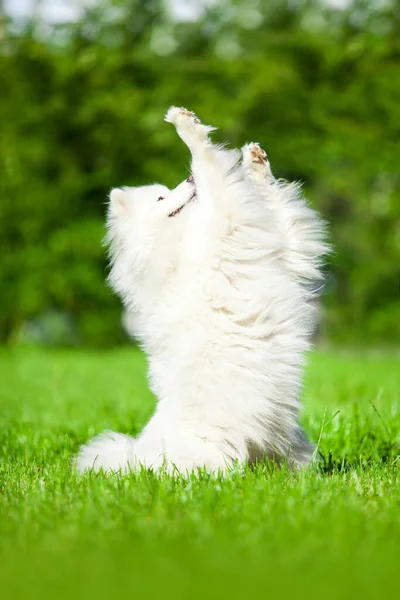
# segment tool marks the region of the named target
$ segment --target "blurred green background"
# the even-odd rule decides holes
[[[121,305],[105,284],[107,269],[102,241],[106,198],[111,186],[144,184],[159,181],[172,187],[186,176],[190,158],[170,127],[162,123],[163,115],[170,104],[186,105],[206,122],[219,126],[214,139],[238,146],[253,139],[266,147],[275,176],[303,181],[309,199],[329,223],[335,251],[327,266],[321,339],[352,343],[393,343],[400,339],[399,273],[400,241],[400,8],[398,0],[317,1],[313,0],[223,0],[216,2],[162,2],[158,0],[109,0],[75,3],[74,19],[48,19],[41,3],[32,1],[32,11],[22,17],[9,10],[10,2],[0,1],[0,341],[12,345],[26,343],[111,346],[127,340],[121,326]]]

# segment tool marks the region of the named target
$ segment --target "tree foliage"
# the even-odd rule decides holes
[[[204,121],[219,125],[215,138],[235,146],[254,139],[267,148],[275,176],[304,181],[308,196],[330,224],[335,252],[329,265],[324,331],[328,336],[376,341],[400,336],[399,286],[400,218],[400,13],[396,1],[355,0],[346,10],[333,9],[312,0],[222,0],[191,22],[175,22],[158,0],[106,0],[87,10],[78,22],[54,26],[35,20],[19,24],[3,18],[0,28],[0,170],[0,207],[1,265],[0,323],[2,340],[13,339],[26,321],[54,309],[69,315],[76,324],[77,341],[100,345],[121,341],[120,305],[105,285],[106,263],[102,244],[105,203],[110,187],[161,181],[173,186],[187,175],[188,155],[169,127],[162,124],[163,113],[171,103],[192,107]]]

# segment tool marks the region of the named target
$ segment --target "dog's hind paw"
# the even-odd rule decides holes
[[[265,151],[258,143],[252,142],[242,147],[243,164],[248,171],[251,177],[260,183],[265,181],[274,179],[271,170],[269,161]]]

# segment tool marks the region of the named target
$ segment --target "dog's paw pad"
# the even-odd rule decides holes
[[[185,143],[192,149],[196,143],[209,143],[208,134],[214,130],[213,127],[204,125],[193,112],[185,108],[172,106],[167,112],[164,120],[171,123],[176,127],[178,134]]]
[[[264,149],[257,143],[251,143],[253,144],[249,144],[249,146],[248,150],[251,157],[252,162],[258,164],[264,165],[268,163],[268,160],[267,155]]]
[[[165,121],[172,123],[176,125],[179,122],[189,122],[193,124],[200,124],[200,121],[194,112],[190,111],[183,107],[178,107],[172,106],[167,112],[165,117]]]
[[[187,109],[182,107],[179,111],[180,116],[187,118],[188,118],[193,122],[196,124],[200,124],[200,120],[199,119],[195,114],[194,112],[190,111]]]
[[[258,143],[253,142],[245,145],[242,149],[243,163],[251,176],[255,179],[261,182],[267,179],[273,179],[268,158],[266,152]]]

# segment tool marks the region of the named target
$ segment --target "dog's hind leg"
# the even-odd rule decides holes
[[[317,213],[308,206],[304,198],[299,184],[279,181],[273,177],[266,153],[258,143],[249,143],[242,148],[243,164],[246,173],[252,180],[258,184],[267,201],[276,221],[276,227],[282,243],[282,257],[288,270],[297,278],[303,281],[314,284],[321,279],[320,269],[323,256],[329,252],[329,247],[325,239],[325,227],[324,223]]]

